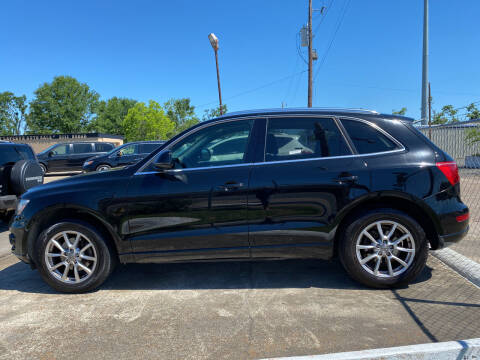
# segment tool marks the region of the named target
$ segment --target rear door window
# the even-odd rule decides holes
[[[98,152],[107,152],[113,149],[113,145],[108,143],[95,143],[95,151]]]
[[[76,154],[80,154],[92,152],[92,144],[90,143],[74,143],[73,146],[73,153]]]
[[[374,127],[364,122],[353,120],[342,119],[341,121],[344,127],[351,139],[358,153],[360,154],[377,153],[399,149],[399,146],[385,135]]]
[[[161,144],[157,143],[140,143],[142,144],[138,144],[138,153],[141,154],[150,154],[161,146]]]
[[[346,155],[350,155],[351,153],[345,140],[334,120],[330,118],[301,118],[290,117],[286,118],[277,118],[269,119],[267,131],[265,153],[265,161],[277,161],[297,159],[319,158]]]

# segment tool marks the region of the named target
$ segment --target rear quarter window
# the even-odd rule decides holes
[[[32,150],[29,146],[17,146],[16,149],[20,155],[24,160],[35,160],[35,156]]]
[[[342,119],[341,122],[351,139],[356,149],[359,154],[377,153],[382,152],[395,150],[399,148],[399,146],[385,135],[374,127],[364,122],[353,120]]]
[[[22,159],[21,155],[17,151],[14,146],[0,146],[0,166],[3,166],[9,164],[14,163]]]

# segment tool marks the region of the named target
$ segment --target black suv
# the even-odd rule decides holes
[[[141,160],[157,149],[166,142],[164,141],[143,141],[139,142],[131,142],[118,147],[105,154],[95,156],[87,159],[83,165],[83,169],[85,172],[96,171],[105,171],[115,167],[130,165],[135,163]]]
[[[411,282],[424,268],[430,248],[434,250],[461,239],[468,230],[469,209],[461,200],[458,170],[453,159],[417,131],[409,118],[361,110],[290,109],[255,111],[231,114],[199,124],[174,137],[156,151],[138,163],[120,170],[79,175],[35,188],[23,195],[10,229],[13,254],[38,268],[44,280],[58,291],[81,292],[96,288],[107,278],[116,263],[221,260],[246,260],[312,258],[328,259],[338,255],[350,276],[368,286],[379,287],[397,286]]]
[[[4,141],[0,141],[0,218],[5,219],[10,212],[16,208],[17,202],[17,197],[32,187],[43,183],[43,173],[37,162],[34,152],[29,145],[23,144],[18,144]]]
[[[115,144],[104,142],[73,142],[71,143],[59,143],[51,146],[41,152],[37,156],[40,164],[45,173],[49,172],[68,171],[73,171],[82,170],[82,167],[85,161],[92,156],[105,154],[115,148]]]

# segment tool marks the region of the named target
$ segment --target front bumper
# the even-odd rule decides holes
[[[27,243],[27,234],[25,230],[25,224],[23,220],[19,220],[15,219],[10,225],[9,232],[10,230],[9,240],[12,247],[12,254],[13,254],[22,261],[26,263],[31,263],[31,260],[28,254]]]
[[[17,202],[18,200],[16,195],[8,195],[4,196],[0,196],[0,210],[15,210],[17,205]]]

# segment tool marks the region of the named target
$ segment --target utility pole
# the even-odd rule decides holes
[[[312,20],[312,0],[309,0],[308,19],[308,107],[312,107],[312,103],[313,73],[313,54],[312,50],[313,46]]]
[[[223,115],[222,97],[221,94],[220,77],[219,73],[218,56],[218,47],[219,49],[218,43],[218,39],[215,35],[215,34],[212,33],[208,35],[210,42],[215,54],[216,69],[217,77],[218,92],[219,98],[219,107],[220,115]]]
[[[428,109],[429,113],[428,118],[429,134],[429,138],[431,141],[431,107],[432,99],[431,92],[430,81],[428,84]]]
[[[423,51],[422,74],[422,90],[421,113],[421,124],[426,126],[427,120],[427,106],[429,93],[427,93],[428,79],[428,0],[424,0],[424,10],[423,33]]]

